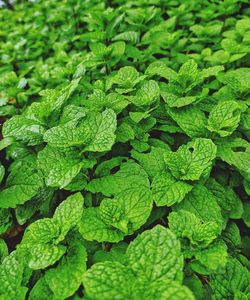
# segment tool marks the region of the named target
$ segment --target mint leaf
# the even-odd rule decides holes
[[[29,297],[30,300],[42,300],[47,297],[52,299],[53,295],[54,296],[52,291],[50,289],[46,282],[44,277],[41,277],[36,283],[34,286],[31,290]]]
[[[38,153],[38,159],[37,161],[38,167],[43,173],[45,178],[45,182],[47,186],[54,187],[60,187],[62,188],[68,185],[73,179],[80,171],[82,167],[83,163],[80,155],[76,155],[75,152],[71,149],[66,150],[50,146],[46,146],[43,150]]]
[[[0,208],[15,208],[17,205],[22,204],[29,200],[33,197],[38,193],[39,188],[41,188],[44,184],[41,172],[37,168],[36,164],[34,161],[34,157],[30,157],[30,158],[20,163],[20,165],[12,170],[6,182],[6,187],[0,193]]]
[[[149,189],[149,182],[147,174],[142,167],[135,163],[135,162],[131,160],[122,164],[120,170],[113,175],[104,176],[100,178],[94,179],[87,185],[87,190],[91,191],[92,193],[96,193],[100,192],[106,196],[117,195],[122,192],[129,191],[139,191]]]
[[[47,244],[35,244],[30,250],[30,254],[31,258],[29,260],[28,266],[32,269],[36,270],[41,269],[43,269],[49,266],[54,264],[56,262],[63,256],[66,251],[65,247],[60,245],[58,246]]]
[[[225,101],[220,103],[212,109],[209,115],[207,128],[211,131],[213,132],[217,132],[220,136],[224,137],[225,136],[231,135],[238,126],[240,120],[240,116],[241,112],[240,107],[237,102],[233,101]]]
[[[182,201],[187,193],[191,191],[192,187],[191,185],[182,181],[178,181],[169,173],[163,173],[157,175],[153,178],[152,185],[152,195],[155,202],[157,206],[163,206],[165,205],[170,206],[176,203],[178,203]]]
[[[207,122],[204,112],[195,107],[185,107],[180,109],[169,108],[168,107],[167,112],[169,115],[179,126],[187,135],[193,138],[206,136],[208,131],[206,128]]]
[[[234,138],[236,139],[231,139],[223,142],[223,144],[221,140],[218,144],[218,150],[217,155],[220,159],[233,166],[241,172],[248,174],[250,169],[250,165],[249,161],[250,155],[250,148],[249,144],[246,140],[239,138]]]
[[[212,165],[212,163],[216,156],[216,145],[209,139],[197,138],[186,145],[182,145],[176,152],[172,152],[168,154],[166,161],[167,165],[174,177],[178,179],[185,180],[198,180],[202,175],[207,176],[210,172]]]
[[[181,203],[177,204],[175,208],[177,212],[183,209],[199,217],[202,222],[209,222],[211,221],[217,223],[221,229],[223,218],[222,220],[221,209],[217,203],[216,199],[213,195],[208,189],[203,186],[198,184],[199,185],[194,186],[192,190],[185,198]]]
[[[168,218],[169,224],[170,229],[175,233],[178,238],[188,238],[191,244],[200,248],[206,247],[213,242],[213,240],[217,238],[220,233],[220,226],[216,222],[212,221],[207,221],[203,222],[199,217],[192,213],[188,211],[182,210],[178,210],[180,211],[170,213]]]
[[[110,150],[115,141],[115,135],[114,133],[116,129],[116,116],[113,110],[109,109],[107,109],[101,114],[94,114],[96,113],[91,114],[87,121],[89,127],[91,131],[91,141],[88,146],[85,147],[85,151],[101,152]]]
[[[61,298],[65,299],[73,295],[78,289],[82,282],[83,275],[86,269],[87,254],[85,249],[80,242],[72,242],[68,250],[66,257],[63,258],[58,266],[54,269],[48,270],[45,274],[45,280],[53,293],[55,298]]]
[[[50,129],[45,132],[44,137],[44,141],[46,141],[50,146],[54,147],[58,147],[65,148],[84,145],[85,144],[89,141],[90,137],[90,128],[83,124],[78,126],[70,122],[66,124],[61,126],[57,126]]]
[[[118,229],[115,228],[109,225],[107,225],[101,217],[99,208],[88,208],[84,210],[82,218],[79,224],[79,231],[83,237],[85,239],[89,241],[108,242],[114,242],[112,243],[118,242],[122,240],[124,236],[124,233]]]
[[[127,250],[127,253],[129,261],[129,265],[141,280],[145,280],[149,282],[153,282],[157,280],[163,280],[167,279],[174,280],[181,282],[182,278],[183,259],[181,255],[180,245],[175,236],[171,231],[161,226],[155,226],[152,230],[144,232],[135,239],[129,246]]]
[[[214,299],[218,299],[232,297],[236,296],[237,294],[241,292],[245,295],[249,294],[249,286],[250,276],[248,271],[238,260],[234,258],[230,258],[227,263],[226,267],[221,274],[216,274],[212,277],[211,286],[213,293]]]
[[[121,300],[127,298],[133,299],[131,288],[135,283],[135,279],[132,270],[125,266],[117,262],[106,262],[102,263],[99,263],[95,265],[87,272],[84,275],[83,281],[86,292],[87,297],[98,300],[101,299],[110,299],[111,296],[115,300]]]
[[[17,257],[17,252],[14,251],[8,256],[4,259],[1,266],[0,267],[0,284],[1,282],[0,289],[0,295],[2,299],[8,299],[12,300],[17,299],[24,300],[28,289],[26,287],[22,286],[23,272],[24,269],[23,262],[19,260],[18,255]]]
[[[5,138],[12,137],[27,144],[28,145],[36,145],[42,143],[43,135],[45,131],[43,125],[35,120],[27,118],[24,116],[14,116],[6,122],[4,123],[3,130],[3,135]]]

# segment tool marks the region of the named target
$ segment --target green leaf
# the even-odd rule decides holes
[[[166,161],[167,165],[174,177],[178,179],[185,180],[197,180],[201,178],[201,176],[207,176],[210,172],[212,165],[213,161],[216,156],[216,145],[210,139],[198,138],[185,145],[183,145],[175,152],[171,152],[169,153]]]
[[[5,257],[7,257],[9,253],[7,245],[3,239],[0,239],[0,263],[2,264],[3,261]]]
[[[178,203],[182,201],[187,193],[191,191],[192,187],[191,185],[181,181],[177,181],[171,174],[166,172],[167,173],[161,173],[153,177],[152,186],[152,196],[157,206],[170,206],[176,203]]]
[[[141,81],[138,71],[134,68],[129,66],[127,66],[120,69],[119,70],[115,75],[115,76],[110,78],[108,83],[108,87],[110,87],[114,84],[116,84],[121,87],[124,88],[128,89],[133,87],[134,85],[140,81]]]
[[[178,212],[183,209],[197,216],[203,222],[214,222],[218,224],[221,228],[223,221],[221,213],[221,209],[217,203],[216,199],[210,191],[205,187],[200,184],[194,186],[191,192],[187,195],[183,201],[175,206],[175,210]]]
[[[198,137],[203,137],[207,136],[208,131],[206,127],[207,123],[207,120],[205,116],[204,112],[195,107],[184,107],[180,109],[172,108],[167,108],[167,112],[169,115],[179,126],[188,136],[193,138]]]
[[[78,153],[71,149],[66,150],[50,146],[46,146],[43,150],[38,153],[38,159],[37,161],[38,167],[43,173],[45,178],[45,182],[47,186],[58,187],[62,188],[68,185],[72,180],[80,171],[82,167],[83,163],[82,159]]]
[[[68,123],[76,123],[82,119],[86,116],[86,108],[85,108],[70,104],[70,105],[65,106],[65,108],[64,108],[61,116],[59,121],[60,125],[64,125]]]
[[[52,220],[54,219],[47,218],[43,218],[45,219],[38,220],[34,222],[27,228],[23,237],[21,247],[25,246],[25,247],[29,248],[38,243],[47,243],[58,237],[60,233],[60,227]]]
[[[238,126],[240,119],[241,112],[240,107],[237,102],[233,101],[225,101],[220,103],[212,109],[209,115],[207,128],[211,131],[214,132],[218,133],[221,137],[224,137],[232,134]]]
[[[157,294],[157,299],[162,300],[184,300],[182,299],[189,300],[195,300],[193,293],[187,287],[182,285],[178,282],[174,281],[162,281],[164,282],[159,281],[153,286],[152,293],[149,297],[155,297]],[[149,298],[148,298],[146,299],[151,299]]]
[[[129,124],[125,123],[121,123],[119,127],[117,128],[116,133],[116,141],[120,142],[125,143],[130,140],[134,140],[135,136],[134,130],[133,129]]]
[[[175,233],[178,238],[188,238],[193,246],[197,246],[201,248],[207,247],[213,240],[217,238],[220,233],[220,226],[216,222],[212,221],[207,221],[203,222],[199,217],[192,213],[184,210],[180,210],[176,212],[171,212],[168,218],[169,224],[169,228]]]
[[[52,291],[50,289],[48,285],[45,280],[45,277],[41,277],[36,283],[31,290],[30,294],[29,295],[29,300],[43,300],[47,298],[48,299],[53,299],[54,296]]]
[[[211,279],[211,286],[213,293],[213,299],[218,300],[223,299],[233,298],[237,293],[241,292],[245,295],[250,292],[250,273],[238,260],[234,258],[230,258],[227,263],[226,267],[221,273],[213,275]]]
[[[140,235],[132,242],[129,245],[127,251],[129,265],[133,271],[140,279],[149,282],[153,282],[157,280],[166,280],[164,279],[175,280],[178,282],[182,281],[183,258],[181,254],[180,244],[174,234],[170,230],[158,225],[152,229],[144,232]]]
[[[166,149],[161,148],[157,147],[151,147],[151,151],[148,153],[140,153],[134,150],[131,151],[131,156],[140,164],[150,177],[152,177],[158,174],[158,173],[166,171],[166,167],[165,158],[169,152],[167,145],[166,144]]]
[[[179,70],[178,75],[178,81],[182,83],[181,84],[185,86],[186,85],[192,83],[197,79],[199,72],[197,63],[193,60],[188,60],[187,62],[183,64]]]
[[[83,210],[83,203],[84,201],[82,196],[81,193],[77,193],[70,196],[64,201],[59,205],[55,212],[53,217],[53,221],[59,224],[62,237],[66,236],[67,232],[75,226],[77,225],[77,224],[80,220],[82,216]]]
[[[148,66],[145,72],[145,74],[152,76],[157,75],[166,79],[170,81],[176,81],[177,79],[177,73],[173,70],[167,67],[163,62],[159,61],[155,61]]]
[[[18,115],[13,117],[6,122],[4,123],[2,131],[5,138],[10,137],[12,137],[28,145],[36,145],[42,143],[43,139],[43,135],[45,131],[44,127],[40,123],[35,120],[27,118],[26,117],[21,115]]]
[[[128,221],[122,206],[121,206],[119,202],[114,199],[110,199],[106,198],[107,199],[103,199],[100,205],[100,214],[101,218],[106,224],[114,227],[120,230],[126,234],[128,231]]]
[[[226,244],[222,241],[219,241],[212,244],[207,248],[202,250],[197,251],[194,255],[197,261],[195,261],[191,263],[191,267],[195,272],[206,275],[208,274],[212,274],[218,272],[219,272],[225,268],[227,261],[227,257],[228,257]]]
[[[91,207],[84,210],[81,221],[79,223],[79,231],[83,237],[85,239],[89,241],[108,242],[113,242],[113,243],[121,241],[123,239],[124,235],[121,231],[113,227],[106,224],[102,219],[100,215],[100,211],[99,208],[97,208]]]
[[[107,151],[111,149],[115,141],[115,135],[114,133],[116,129],[116,115],[113,110],[109,109],[106,109],[102,114],[92,113],[87,121],[88,125],[91,130],[91,142],[85,147],[85,151],[100,152],[102,152]]]
[[[249,202],[245,202],[243,206],[244,207],[244,211],[242,217],[243,220],[246,225],[246,226],[250,227],[250,204]]]
[[[228,140],[224,140],[217,143],[218,149],[217,156],[221,158],[220,159],[233,166],[241,172],[248,174],[250,171],[250,144],[245,140],[240,138],[236,138],[234,139]]]
[[[38,191],[44,184],[41,172],[37,170],[36,162],[35,164],[34,160],[32,156],[31,158],[24,161],[21,161],[19,166],[12,169],[10,174],[7,179],[6,186],[0,193],[0,208],[15,208],[18,204],[22,204],[29,200],[36,195]]]
[[[149,182],[147,174],[142,167],[135,163],[135,162],[131,160],[122,164],[119,171],[113,175],[108,175],[100,178],[94,179],[87,185],[86,189],[93,193],[97,193],[100,192],[106,196],[117,195],[122,192],[129,191],[135,191],[149,189]]]
[[[160,90],[158,85],[156,81],[152,80],[148,80],[150,81],[144,81],[142,85],[138,91],[137,89],[136,95],[129,98],[130,101],[136,106],[145,106],[150,105],[156,101],[157,100],[158,100],[160,94]]]
[[[212,66],[214,67],[210,67],[202,70],[201,69],[200,76],[205,79],[206,78],[211,76],[215,76],[220,72],[224,70],[224,66]]]
[[[23,262],[19,260],[16,250],[4,259],[1,266],[0,267],[0,298],[3,299],[15,300],[17,299],[24,300],[28,289],[26,287],[22,286],[23,272],[24,269]]]
[[[133,299],[133,291],[131,288],[135,283],[135,278],[132,271],[127,267],[117,262],[110,262],[106,261],[108,262],[94,264],[94,266],[84,274],[83,283],[85,288],[86,296],[91,299],[102,300],[108,300],[112,299],[117,300],[129,299]]]
[[[126,191],[122,192],[118,195],[113,200],[120,209],[124,214],[125,222],[128,222],[128,234],[132,234],[136,230],[140,228],[148,219],[152,209],[153,203],[152,196],[149,189],[138,191]]]
[[[208,189],[216,198],[217,203],[218,203],[222,210],[222,215],[226,218],[238,219],[242,217],[243,211],[243,206],[241,200],[231,187],[229,186],[224,187],[212,178],[211,178],[207,181],[206,186]]]
[[[49,145],[53,147],[57,147],[66,148],[76,146],[86,145],[90,138],[90,128],[83,123],[78,126],[70,122],[65,125],[59,126],[54,127],[46,131],[44,135],[44,141],[48,143]]]
[[[83,277],[86,270],[87,253],[81,242],[72,242],[67,252],[67,255],[62,259],[57,267],[53,269],[48,270],[45,274],[45,280],[50,288],[53,292],[55,296],[53,297],[60,299],[65,299],[73,295],[78,289],[82,282]]]
[[[0,234],[4,234],[13,224],[13,218],[10,210],[8,209],[2,209],[1,207],[0,212]]]
[[[31,269],[37,270],[40,269],[44,269],[52,265],[58,261],[64,254],[66,251],[66,247],[61,245],[58,246],[49,244],[36,244],[35,246],[34,244],[30,250],[30,256],[29,260],[28,265]]]

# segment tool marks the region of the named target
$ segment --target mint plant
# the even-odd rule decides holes
[[[250,87],[249,55],[250,51],[250,11],[245,0],[208,1],[198,0],[169,1],[145,0],[82,1],[78,0],[19,1],[13,0],[0,2],[0,272],[0,300],[81,300],[203,300],[250,299],[249,247],[250,205]]]

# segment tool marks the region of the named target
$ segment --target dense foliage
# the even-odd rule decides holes
[[[230,0],[112,0],[41,0],[37,1],[13,1],[0,9],[0,115],[2,138],[0,142],[1,157],[0,170],[0,300],[61,300],[65,299],[106,300],[221,300],[225,299],[250,300],[250,239],[247,235],[250,224],[250,71],[248,67],[250,55],[250,23],[248,1]]]

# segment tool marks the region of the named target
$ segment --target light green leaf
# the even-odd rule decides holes
[[[109,109],[106,109],[102,114],[94,113],[91,114],[87,121],[88,125],[91,130],[91,142],[85,147],[85,151],[100,152],[102,152],[107,151],[111,149],[115,141],[115,136],[114,131],[115,133],[117,123],[116,119],[116,115],[113,110]]]
[[[203,111],[199,110],[198,108],[189,106],[190,107],[184,107],[179,109],[173,108],[167,108],[167,112],[169,115],[179,126],[189,137],[206,137],[208,132],[207,127],[206,129],[207,121],[207,120]]]
[[[83,276],[86,269],[87,254],[85,249],[81,242],[72,242],[68,250],[67,251],[67,255],[63,257],[63,258],[57,267],[53,269],[48,270],[45,274],[45,279],[49,287],[54,294],[56,299],[65,299],[73,295],[78,289],[82,282]]]
[[[80,120],[84,118],[86,115],[86,108],[70,104],[71,105],[68,105],[64,108],[61,116],[59,121],[60,125],[64,125],[68,123],[76,123]]]
[[[177,73],[173,70],[167,67],[163,62],[159,61],[155,61],[148,66],[145,72],[145,74],[152,76],[157,75],[166,79],[170,81],[176,81],[177,79]]]
[[[140,81],[140,77],[138,71],[134,68],[129,66],[125,66],[125,67],[119,69],[119,71],[112,77],[108,80],[108,87],[110,87],[114,84],[116,84],[124,88],[131,88],[137,83]]]
[[[197,261],[195,261],[191,263],[191,267],[195,272],[206,275],[211,274],[217,272],[221,270],[226,266],[228,254],[227,252],[227,248],[226,244],[222,241],[217,241],[209,246],[208,248],[201,250],[197,251],[194,255]]]
[[[173,175],[178,179],[185,180],[198,180],[203,176],[207,176],[210,172],[212,165],[213,161],[216,156],[216,145],[209,139],[202,138],[198,138],[185,145],[180,146],[176,152],[169,152],[166,162],[168,167]]]
[[[81,158],[79,154],[74,151],[70,149],[66,150],[49,146],[46,146],[43,150],[38,153],[38,159],[37,161],[38,167],[43,173],[45,178],[45,182],[47,186],[58,187],[62,188],[68,185],[72,180],[80,171],[82,167],[83,163]]]
[[[151,230],[145,231],[132,242],[128,245],[127,253],[129,265],[142,282],[144,280],[151,283],[157,280],[175,280],[181,283],[183,275],[182,271],[183,267],[183,258],[181,254],[181,247],[176,237],[170,230],[158,225]]]
[[[65,125],[57,126],[50,129],[45,132],[44,137],[44,141],[48,143],[50,146],[54,147],[69,148],[67,147],[80,146],[86,144],[90,139],[90,128],[86,125],[83,123],[78,126],[72,122],[70,122]]]
[[[26,229],[22,240],[21,247],[27,247],[28,249],[34,245],[38,243],[47,243],[58,237],[60,233],[60,229],[58,225],[52,220],[54,219],[44,218],[45,219],[38,220],[29,225],[30,226]]]
[[[180,284],[179,282],[167,280],[162,282],[159,279],[159,281],[155,283],[152,289],[152,291],[151,298],[146,298],[149,300],[155,297],[158,297],[154,299],[161,300],[184,300],[182,299],[189,300],[195,300],[195,298],[192,292],[185,286]]]
[[[124,233],[123,233],[119,230],[113,227],[106,224],[101,218],[99,208],[97,208],[91,207],[93,208],[88,208],[84,210],[81,221],[80,221],[78,225],[79,227],[79,231],[83,237],[85,239],[89,241],[108,242],[116,243],[122,240],[124,236]]]
[[[230,258],[227,264],[225,269],[221,272],[217,274],[212,275],[210,284],[213,292],[213,300],[217,300],[233,298],[238,292],[242,292],[244,294],[250,293],[250,273],[238,260],[234,258]]]
[[[215,76],[220,72],[224,70],[224,66],[214,66],[212,67],[211,67],[204,69],[200,72],[200,76],[204,79],[211,76]]]
[[[22,285],[24,267],[23,263],[19,258],[16,251],[13,251],[11,254],[4,259],[0,267],[0,299],[7,300],[18,300],[16,299],[24,300],[28,289]]]
[[[177,181],[171,174],[166,172],[167,173],[161,173],[153,177],[152,186],[152,196],[157,206],[170,206],[174,204],[174,203],[178,203],[182,201],[187,193],[191,191],[192,187],[191,185],[181,181]]]
[[[98,263],[94,265],[84,274],[83,283],[85,288],[86,296],[91,299],[100,300],[116,300],[133,299],[133,285],[135,285],[135,278],[132,271],[127,267],[117,262],[107,262],[102,263]]]
[[[36,145],[42,143],[43,137],[44,131],[45,133],[45,128],[38,121],[24,117],[26,116],[16,115],[4,123],[2,131],[3,135],[5,138],[10,137],[12,137],[28,145]]]
[[[175,233],[178,238],[188,238],[193,246],[198,246],[198,248],[202,248],[206,247],[211,244],[213,240],[217,238],[220,233],[220,226],[216,222],[212,221],[203,222],[199,217],[192,213],[184,210],[180,210],[176,212],[171,212],[168,218],[169,224],[169,228]]]
[[[60,237],[58,237],[58,240],[62,239],[62,241],[70,229],[77,225],[77,224],[80,220],[82,216],[83,210],[83,203],[84,201],[82,196],[80,192],[70,196],[59,205],[54,214],[53,218],[53,222],[54,222],[59,225],[60,229]]]
[[[150,215],[152,209],[153,203],[152,197],[151,193],[149,189],[135,191],[131,190],[132,191],[125,191],[116,196],[113,201],[115,201],[117,206],[124,212],[124,218],[128,223],[128,233],[131,234],[136,230],[140,228],[144,224],[145,224]]]
[[[246,173],[246,175],[250,173],[250,145],[247,140],[246,140],[239,138],[234,138],[236,139],[232,139],[225,141],[225,140],[217,142],[218,151],[217,152],[217,156],[222,160],[231,165],[235,167],[241,172]]]
[[[117,195],[122,192],[129,191],[135,191],[149,189],[149,182],[147,174],[142,167],[135,163],[135,162],[131,160],[122,164],[120,170],[116,173],[114,175],[110,175],[104,176],[100,178],[94,179],[87,185],[86,189],[93,193],[97,193],[100,192],[106,196]]]
[[[103,199],[100,205],[100,214],[101,218],[106,224],[114,227],[120,230],[126,234],[128,231],[128,221],[122,206],[120,204],[116,199],[111,199],[105,198],[107,199]]]
[[[144,81],[141,87],[137,91],[135,96],[131,96],[129,99],[134,105],[139,106],[145,106],[150,105],[156,101],[157,100],[158,100],[160,94],[160,90],[158,85],[156,81],[152,80],[148,80],[150,81]]]
[[[0,208],[15,208],[18,204],[22,204],[29,200],[36,195],[38,191],[44,184],[41,172],[37,170],[36,164],[33,160],[32,156],[31,159],[23,161],[17,167],[12,169],[6,183],[6,187],[0,193]]]
[[[233,101],[225,101],[220,103],[212,109],[209,115],[207,128],[211,131],[213,132],[217,132],[221,137],[224,137],[232,134],[236,128],[237,128],[240,121],[241,112],[240,107],[237,102]]]
[[[214,222],[218,224],[221,228],[223,221],[221,213],[221,209],[217,203],[216,199],[210,191],[205,187],[198,183],[192,190],[185,198],[183,201],[175,206],[175,210],[178,212],[183,209],[196,215],[203,222]]]
[[[56,262],[63,256],[66,251],[66,247],[61,245],[55,246],[57,245],[47,244],[38,244],[40,243],[33,245],[30,249],[29,253],[30,255],[28,265],[32,270],[44,269],[52,265]]]
[[[197,63],[193,60],[189,60],[181,66],[178,73],[178,81],[183,85],[192,83],[197,79],[199,72]]]
[[[166,171],[166,167],[165,158],[169,152],[169,148],[166,144],[166,149],[161,148],[157,147],[151,147],[151,151],[148,153],[140,153],[134,150],[131,151],[131,156],[140,164],[150,177],[152,177],[156,175],[161,172],[165,172]]]

